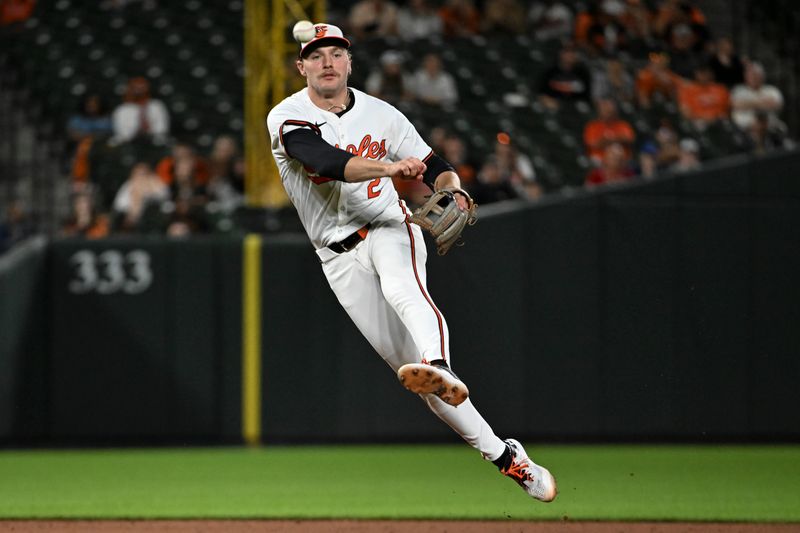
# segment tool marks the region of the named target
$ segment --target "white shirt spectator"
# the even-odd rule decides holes
[[[159,100],[150,99],[143,104],[128,102],[122,104],[115,109],[112,115],[113,136],[112,143],[123,143],[131,140],[137,136],[144,133],[141,128],[146,127],[146,134],[156,138],[164,138],[169,132],[169,116],[166,106]]]
[[[365,82],[366,93],[384,100],[391,104],[396,105],[404,100],[412,98],[413,94],[412,90],[413,84],[412,76],[402,70],[403,57],[401,53],[393,50],[386,50],[380,58],[381,68],[370,73]]]
[[[408,41],[419,39],[428,38],[432,36],[441,36],[443,32],[443,24],[442,20],[435,11],[430,6],[426,0],[412,0],[409,6],[400,8],[397,15],[397,24],[398,36],[402,39]]]
[[[442,70],[441,59],[435,54],[428,54],[423,61],[423,66],[414,75],[412,87],[415,96],[421,101],[428,104],[446,106],[454,104],[458,101],[458,94],[456,84],[453,76]]]
[[[169,189],[147,163],[138,163],[133,166],[128,180],[124,182],[116,194],[113,204],[113,210],[124,215],[123,227],[130,229],[134,227],[139,220],[145,208],[149,202],[156,202],[160,203],[169,199]]]
[[[782,94],[778,88],[764,83],[764,70],[759,63],[750,63],[745,70],[745,83],[736,85],[731,92],[730,100],[732,109],[731,118],[736,125],[745,130],[749,129],[755,121],[757,112],[763,112],[768,114],[770,127],[775,127],[781,124],[777,114],[782,108],[784,103]]]
[[[732,117],[735,124],[743,129],[748,129],[755,121],[756,111],[763,110],[761,105],[765,102],[772,102],[777,109],[769,112],[771,122],[777,120],[777,115],[776,111],[783,107],[783,95],[777,87],[770,85],[763,85],[757,89],[744,84],[735,86],[731,93]]]

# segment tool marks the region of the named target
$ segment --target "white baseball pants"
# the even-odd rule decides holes
[[[404,364],[443,359],[452,367],[449,351],[449,337],[446,322],[427,291],[425,266],[427,254],[421,228],[402,219],[389,222],[373,224],[364,240],[348,252],[338,254],[327,248],[317,250],[325,274],[334,293],[357,327],[373,347],[395,372]],[[502,454],[506,447],[468,399],[456,408],[447,404],[432,394],[420,395],[434,413],[488,460],[495,460]]]

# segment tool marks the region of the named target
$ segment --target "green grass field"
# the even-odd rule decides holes
[[[552,505],[535,502],[466,446],[348,446],[119,450],[65,451],[0,451],[0,518],[319,518],[542,519],[659,520],[800,521],[800,447],[796,446],[541,446],[528,446],[528,451],[538,461],[551,468],[559,481],[560,496]]]

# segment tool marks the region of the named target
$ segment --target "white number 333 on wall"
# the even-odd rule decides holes
[[[74,267],[73,276],[68,285],[69,291],[75,294],[83,294],[94,292],[101,294],[110,294],[121,292],[128,294],[138,294],[147,290],[153,282],[153,276],[151,266],[150,255],[142,250],[134,250],[124,253],[117,250],[107,250],[99,253],[89,250],[79,250],[70,257],[70,264]]]

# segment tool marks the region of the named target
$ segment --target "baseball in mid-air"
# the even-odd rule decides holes
[[[301,20],[296,23],[293,28],[293,35],[294,39],[300,43],[310,42],[315,36],[315,29],[313,23],[307,20]]]

